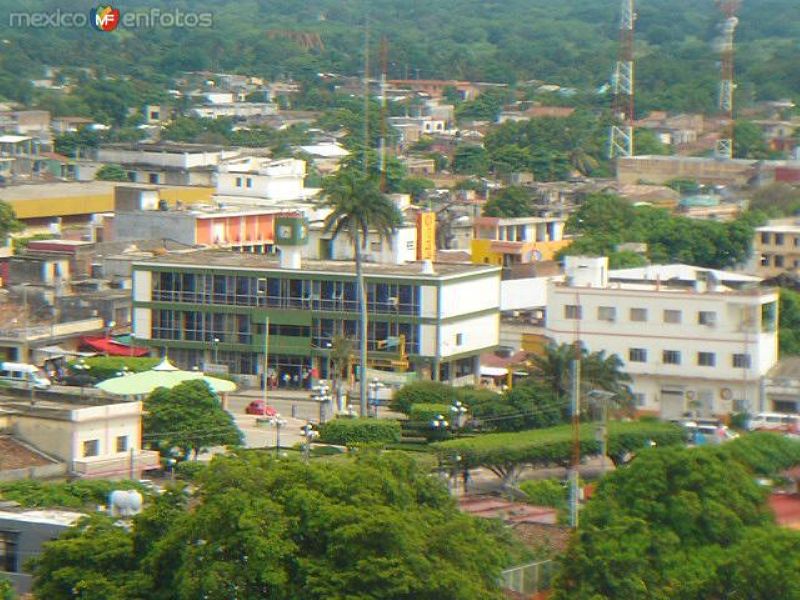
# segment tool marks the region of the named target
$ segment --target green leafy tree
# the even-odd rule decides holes
[[[362,252],[368,242],[369,233],[374,230],[380,239],[389,239],[397,227],[402,224],[402,217],[393,202],[380,191],[377,181],[373,178],[363,175],[361,171],[352,166],[343,169],[325,181],[323,188],[325,197],[324,204],[332,210],[325,222],[324,229],[335,237],[343,234],[347,236],[352,243],[355,257],[360,329],[359,351],[360,383],[359,390],[360,410],[362,415],[367,415],[367,378],[363,376],[367,363],[367,321],[366,290],[364,280]]]
[[[106,164],[99,168],[95,175],[96,180],[111,181],[129,181],[127,174],[124,168],[119,165],[111,164]]]
[[[427,178],[421,177],[407,177],[400,182],[399,187],[399,192],[410,194],[414,202],[420,202],[425,196],[428,190],[435,188],[435,182]]]
[[[471,144],[463,144],[458,146],[454,154],[452,165],[453,171],[457,173],[483,176],[487,174],[489,169],[489,159],[488,154],[482,146]]]
[[[0,239],[4,241],[7,240],[10,233],[21,231],[24,229],[24,225],[16,219],[16,216],[11,205],[4,201],[0,200]]]
[[[531,216],[533,212],[530,192],[524,188],[520,187],[508,187],[500,190],[491,197],[484,207],[483,212],[484,216],[499,217],[524,217]]]
[[[213,446],[238,445],[242,444],[242,434],[236,426],[232,416],[223,409],[218,397],[204,380],[189,380],[178,385],[171,389],[159,388],[153,391],[144,403],[146,412],[143,423],[144,435],[153,439],[162,452],[169,453],[172,448],[177,448],[185,461],[193,454],[195,459],[201,451]]]
[[[33,590],[37,597],[52,600],[67,600],[78,597],[93,600],[127,600],[143,598],[139,592],[147,578],[138,570],[132,537],[126,529],[116,524],[112,518],[98,514],[82,520],[76,527],[68,529],[59,539],[44,544],[43,553],[32,561],[34,580]]]
[[[470,469],[481,467],[487,468],[507,483],[514,483],[521,469],[528,467],[540,468],[570,465],[573,454],[573,433],[570,425],[560,425],[555,427],[507,433],[492,433],[450,440],[433,444],[433,448],[441,460],[451,460],[454,455],[460,456],[463,466]],[[609,423],[608,440],[608,456],[617,464],[622,464],[631,456],[648,447],[652,441],[661,446],[679,445],[683,443],[684,434],[683,429],[673,424],[656,422],[627,422],[613,421]],[[581,457],[598,456],[601,450],[594,425],[584,423],[580,428],[579,440]]]
[[[574,537],[562,561],[555,599],[590,599],[632,597],[673,598],[771,598],[775,584],[794,580],[797,575],[778,575],[776,565],[797,565],[800,558],[797,534],[783,536],[774,550],[766,548],[765,539],[775,534],[763,492],[745,469],[734,460],[713,449],[659,448],[641,453],[627,469],[618,470],[604,479],[583,512],[580,531]],[[742,554],[744,547],[751,547],[744,554],[751,559],[756,549],[766,553],[759,558],[753,585],[746,574],[750,565]],[[769,573],[779,577],[777,581],[770,581]]]
[[[0,600],[16,600],[16,595],[12,583],[4,576],[0,576]]]
[[[758,159],[765,159],[769,157],[769,151],[765,141],[763,133],[758,125],[749,121],[737,121],[734,126],[734,130],[733,153],[735,158]]]
[[[782,356],[789,355],[796,355],[800,354],[800,293],[781,287],[779,299],[779,350]]]

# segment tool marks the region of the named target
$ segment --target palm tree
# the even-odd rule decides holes
[[[355,257],[359,315],[360,319],[359,340],[359,390],[360,410],[362,415],[367,415],[367,380],[366,376],[367,354],[367,313],[362,251],[366,246],[370,231],[376,232],[380,240],[389,239],[397,227],[402,224],[402,216],[392,201],[380,191],[376,178],[365,175],[355,168],[344,168],[323,183],[324,205],[331,209],[331,213],[326,217],[324,231],[332,233],[334,238],[343,233],[347,235],[352,242]]]
[[[630,376],[622,370],[623,362],[616,354],[608,355],[603,351],[590,353],[582,346],[580,355],[581,369],[581,386],[582,396],[594,388],[614,393],[616,405],[628,406],[632,398],[627,382],[631,380]],[[568,398],[571,391],[571,364],[575,357],[574,344],[551,344],[546,347],[543,355],[533,357],[534,378],[542,382],[561,400]]]

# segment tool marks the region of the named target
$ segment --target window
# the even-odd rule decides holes
[[[635,404],[635,406],[640,407],[644,407],[646,404],[646,395],[643,393],[633,393],[633,397]]]
[[[159,182],[159,174],[157,173],[149,173],[148,178],[148,182],[151,184],[158,184]]]
[[[710,352],[698,352],[697,357],[697,364],[700,366],[704,366],[711,367],[715,366],[715,354]]]
[[[780,255],[776,255],[774,258],[774,266],[777,267],[783,267],[784,265],[784,256]]]
[[[663,319],[664,323],[680,324],[682,320],[682,312],[679,310],[670,310],[668,309],[663,311]]]
[[[670,350],[664,350],[662,354],[662,363],[667,364],[680,365],[681,361],[681,355],[680,351]]]
[[[750,368],[751,364],[751,358],[749,354],[733,354],[732,361],[732,366],[735,368]]]
[[[647,321],[647,309],[643,308],[630,308],[630,320],[637,322],[643,322]]]
[[[776,317],[777,307],[776,302],[766,303],[761,305],[761,327],[762,331],[774,331],[776,324]]]
[[[371,251],[376,252],[380,252],[382,248],[382,243],[379,239],[378,241],[373,241],[370,243],[370,247]]]
[[[795,236],[793,242],[795,247],[799,247],[800,245],[800,236]]]
[[[716,322],[716,313],[712,311],[699,311],[697,320],[698,324],[708,326],[714,326]]]
[[[784,234],[782,233],[775,233],[774,245],[783,245],[784,243]]]
[[[629,351],[629,361],[634,362],[647,362],[647,350],[642,348],[630,348]]]
[[[760,265],[763,267],[768,267],[770,264],[770,255],[766,254],[762,254],[761,256]]]
[[[116,436],[116,451],[119,453],[128,451],[128,436]]]
[[[570,319],[577,320],[582,318],[582,307],[577,305],[565,305],[564,310],[564,319]]]
[[[235,184],[236,182],[236,187],[242,187],[242,178],[240,177],[236,177]]]
[[[761,232],[760,237],[761,243],[764,244],[769,244],[770,242],[770,233],[766,232]]]
[[[88,440],[83,442],[83,457],[93,457],[99,455],[99,440],[96,439],[92,440]]]
[[[11,572],[11,573],[18,572],[19,568],[18,563],[18,533],[9,531],[0,531],[0,571]]]
[[[597,311],[598,315],[597,316],[598,320],[607,321],[612,322],[616,320],[616,308],[607,306],[600,306]]]
[[[246,186],[247,188],[251,188],[253,187],[252,183],[253,184],[252,178],[248,177],[247,179],[246,177]]]
[[[407,241],[406,246],[408,251],[409,250],[414,250],[415,246],[415,242],[413,240],[411,241]]]
[[[461,346],[463,343],[463,333],[459,333],[457,334],[456,335],[455,342],[457,346]]]

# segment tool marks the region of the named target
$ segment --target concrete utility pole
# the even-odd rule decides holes
[[[580,436],[580,342],[575,342],[575,356],[571,364],[571,390],[570,401],[572,420],[573,448],[571,465],[569,471],[569,480],[570,486],[569,505],[570,525],[573,529],[578,527],[579,519],[578,511],[579,495]]]

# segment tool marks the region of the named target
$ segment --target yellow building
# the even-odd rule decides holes
[[[557,252],[570,244],[571,240],[563,239],[565,220],[557,218],[526,217],[518,218],[477,217],[474,222],[474,232],[471,246],[472,262],[478,264],[489,264],[508,267],[518,264],[552,260]]]
[[[57,219],[68,221],[85,221],[89,215],[114,211],[114,187],[123,183],[110,181],[92,181],[90,182],[61,182],[57,183],[16,185],[0,189],[0,199],[10,204],[18,219],[30,226],[44,225]],[[139,186],[125,182],[125,186],[132,186],[159,190],[160,198],[167,200],[171,205],[180,200],[183,204],[210,203],[215,188],[209,187],[181,186]]]

